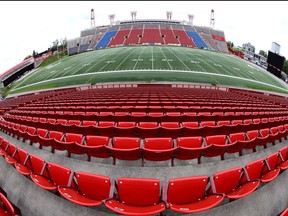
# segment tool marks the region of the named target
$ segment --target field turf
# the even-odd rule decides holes
[[[251,63],[234,56],[200,49],[196,49],[184,47],[164,46],[129,46],[125,47],[119,47],[102,49],[66,57],[47,66],[39,68],[23,79],[15,83],[10,90],[11,94],[48,88],[67,86],[83,84],[92,84],[106,82],[141,81],[147,82],[160,81],[170,81],[200,83],[209,83],[217,85],[225,85],[239,87],[258,89],[288,93],[287,84],[265,70]]]

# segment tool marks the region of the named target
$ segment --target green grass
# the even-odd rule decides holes
[[[10,93],[17,93],[54,87],[68,86],[82,84],[86,84],[108,82],[141,81],[151,82],[152,81],[172,81],[215,84],[258,89],[288,93],[288,89],[286,83],[282,82],[276,77],[265,70],[251,63],[230,55],[203,50],[183,47],[161,46],[132,46],[126,47],[109,48],[93,51],[67,57],[43,67],[28,76],[11,87]]]

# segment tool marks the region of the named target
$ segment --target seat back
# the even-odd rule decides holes
[[[147,206],[151,205],[152,206],[158,203],[159,203],[161,194],[159,193],[161,192],[160,185],[160,181],[157,179],[134,178],[118,178],[117,184],[118,186],[118,193],[120,202],[124,203],[128,205],[137,206]]]
[[[145,138],[144,141],[144,147],[149,149],[158,150],[171,149],[173,146],[172,139],[170,138]]]
[[[175,204],[179,204],[196,202],[199,200],[203,199],[208,181],[208,176],[194,176],[192,177],[187,177],[171,179],[168,181],[167,198],[168,203]]]
[[[242,167],[237,167],[231,169],[219,172],[215,174],[214,174],[213,178],[215,186],[215,192],[218,193],[222,193],[226,194],[232,192],[237,186],[241,177],[242,171]]]
[[[234,133],[229,135],[229,137],[232,143],[238,141],[244,141],[245,139],[245,133],[243,132],[239,132],[241,133]]]
[[[202,127],[207,126],[205,127],[209,126],[207,127],[212,126],[216,126],[216,125],[215,121],[202,121],[201,124]]]
[[[109,137],[105,136],[98,136],[90,135],[86,135],[86,145],[89,146],[99,146],[108,145],[109,141]]]
[[[38,128],[37,131],[37,135],[40,137],[45,138],[47,136],[48,132],[48,130],[42,128]]]
[[[69,180],[71,175],[71,171],[70,168],[65,167],[58,164],[52,163],[53,162],[48,162],[47,166],[49,173],[51,180],[52,178],[53,183],[59,186],[64,186],[64,187],[68,186]]]
[[[215,144],[218,145],[225,145],[226,143],[226,135],[216,135],[214,136],[206,136],[205,141],[206,139],[206,144],[209,145]]]
[[[80,192],[86,196],[93,199],[99,200],[103,200],[109,198],[110,191],[111,185],[110,179],[108,176],[104,176],[100,175],[87,173],[83,172],[75,172],[75,177],[77,181]]]
[[[174,129],[178,129],[179,127],[179,123],[177,122],[161,122],[161,127],[165,128]]]
[[[98,122],[94,121],[83,120],[82,125],[83,126],[95,126],[98,124],[96,123]]]
[[[23,165],[28,155],[28,153],[22,149],[20,148],[18,148],[17,152],[19,160],[19,163]]]
[[[30,154],[31,169],[34,174],[40,175],[42,171],[43,167],[45,164],[45,160],[37,156]]]
[[[258,136],[258,130],[254,130],[250,131],[246,131],[248,132],[246,133],[248,138],[250,139],[248,140],[256,139]]]
[[[158,126],[158,122],[139,122],[138,126],[142,128],[152,129],[153,128],[157,128]]]
[[[193,137],[181,137],[176,139],[176,143],[177,147],[194,148],[200,148],[202,145],[203,138],[200,136],[197,136]]]
[[[199,126],[198,127],[198,122],[182,122],[182,126],[184,127],[191,128],[198,128]]]
[[[83,134],[82,134],[66,133],[66,142],[74,142],[80,144],[82,144],[83,136]]]
[[[262,158],[257,160],[256,160],[246,164],[245,168],[246,174],[250,177],[248,178],[252,181],[260,179],[264,163],[264,159]],[[244,181],[246,181],[247,180],[245,176],[243,180]]]
[[[284,161],[286,161],[288,158],[287,157],[288,147],[287,146],[282,148],[279,150],[279,153]]]
[[[55,140],[61,141],[62,137],[63,137],[63,133],[58,131],[50,131],[49,134],[50,138],[57,139]]]
[[[114,148],[123,149],[140,148],[140,138],[128,137],[114,137],[113,140],[113,146]]]

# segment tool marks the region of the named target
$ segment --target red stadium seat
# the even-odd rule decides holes
[[[198,122],[182,122],[182,136],[186,137],[189,136],[187,137],[194,136],[201,136],[202,134],[203,127],[199,126]]]
[[[35,184],[43,188],[44,189],[52,191],[57,189],[59,185],[60,186],[67,187],[72,173],[70,169],[66,167],[65,167],[51,162],[47,162],[49,163],[43,165],[45,167],[39,172],[35,172],[33,171],[30,175],[31,178]],[[43,160],[40,164],[41,167]],[[32,165],[33,167],[33,162]]]
[[[213,182],[215,187],[215,191],[212,192],[216,193],[225,194],[225,197],[229,198],[231,200],[239,199],[248,195],[255,191],[258,187],[260,183],[260,181],[259,180],[251,181],[241,182],[241,178],[243,174],[243,171],[241,167],[238,167],[234,168],[216,173],[213,177]]]
[[[161,126],[160,137],[167,137],[176,138],[181,136],[182,132],[182,128],[179,124],[179,122],[161,122]]]
[[[97,126],[95,127],[96,131],[96,134],[94,134],[100,136],[104,136],[113,137],[114,135],[114,130],[115,122],[113,121],[99,121]]]
[[[185,213],[194,213],[204,211],[214,207],[221,203],[224,198],[224,195],[218,194],[213,194],[207,195],[206,188],[209,182],[208,176],[198,176],[196,177],[190,177],[170,179],[168,183],[167,196],[167,201],[169,208],[176,212]]]
[[[268,156],[265,160],[265,164],[262,171],[261,182],[265,182],[266,183],[271,181],[276,178],[279,174],[280,173],[280,169],[277,165],[278,159],[278,152],[277,152]]]
[[[7,149],[6,148],[5,160],[10,164],[14,164],[15,160],[16,162],[15,156],[17,152],[17,150],[16,146],[10,143]]]
[[[160,161],[171,160],[171,164],[173,167],[173,160],[175,153],[176,147],[173,146],[173,140],[170,138],[145,138],[144,141],[144,147],[142,148],[143,152],[143,159],[151,161]]]
[[[77,183],[76,187],[69,187],[71,186],[66,187],[60,186],[58,189],[59,193],[65,198],[70,201],[80,205],[87,206],[98,206],[102,204],[103,202],[109,198],[111,185],[110,178],[106,176],[104,176],[82,172],[75,172],[74,175]]]
[[[237,133],[229,134],[229,138],[231,143],[231,146],[227,148],[226,152],[230,154],[239,152],[239,156],[242,156],[242,151],[245,147],[249,141],[246,140],[246,134],[243,132],[239,133]]]
[[[117,194],[116,198],[109,200],[105,203],[106,207],[115,212],[120,214],[129,215],[151,215],[159,213],[165,210],[165,203],[160,200],[161,192],[160,181],[157,179],[130,178],[129,178],[118,178],[117,185]]]
[[[103,136],[98,136],[86,135],[85,138],[82,149],[83,148],[84,149],[88,156],[88,161],[92,160],[91,159],[91,157],[104,158],[109,158],[111,157],[109,152],[107,148],[106,148],[109,144],[109,137]]]
[[[228,147],[231,147],[232,144],[227,144],[227,139],[226,135],[216,135],[214,136],[208,136],[205,138],[206,144],[207,146],[211,146],[204,152],[203,156],[206,157],[210,157],[221,156],[221,160],[225,159],[224,158],[224,155]]]
[[[19,148],[18,147],[17,152],[18,158],[16,159],[19,159],[14,162],[14,165],[17,171],[21,173],[21,174],[26,176],[30,175],[31,171],[31,164],[29,160],[29,156],[27,152]]]
[[[116,164],[116,159],[125,160],[138,160],[141,158],[140,143],[140,138],[130,137],[114,137],[112,141],[112,147],[108,146],[106,147],[109,149],[110,153],[113,157],[113,164]]]
[[[158,137],[160,134],[160,128],[158,124],[158,122],[139,122],[137,127],[138,135],[141,138],[147,138]]]
[[[177,150],[175,154],[175,158],[179,160],[186,160],[197,159],[199,164],[200,162],[201,164],[201,157],[203,154],[210,146],[202,146],[203,139],[201,136],[195,137],[181,137],[176,139],[176,144]]]
[[[286,147],[281,148],[279,151],[279,158],[277,164],[282,171],[287,169],[288,167],[288,157],[287,155],[288,149],[287,145]]]
[[[136,135],[136,122],[118,122],[118,123],[115,127],[115,136],[124,137],[135,137]]]

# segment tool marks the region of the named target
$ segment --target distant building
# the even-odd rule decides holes
[[[244,54],[244,59],[248,60],[260,66],[261,66],[266,69],[267,67],[267,58],[259,54],[255,53],[255,46],[254,46],[249,42],[242,45],[242,50]]]

